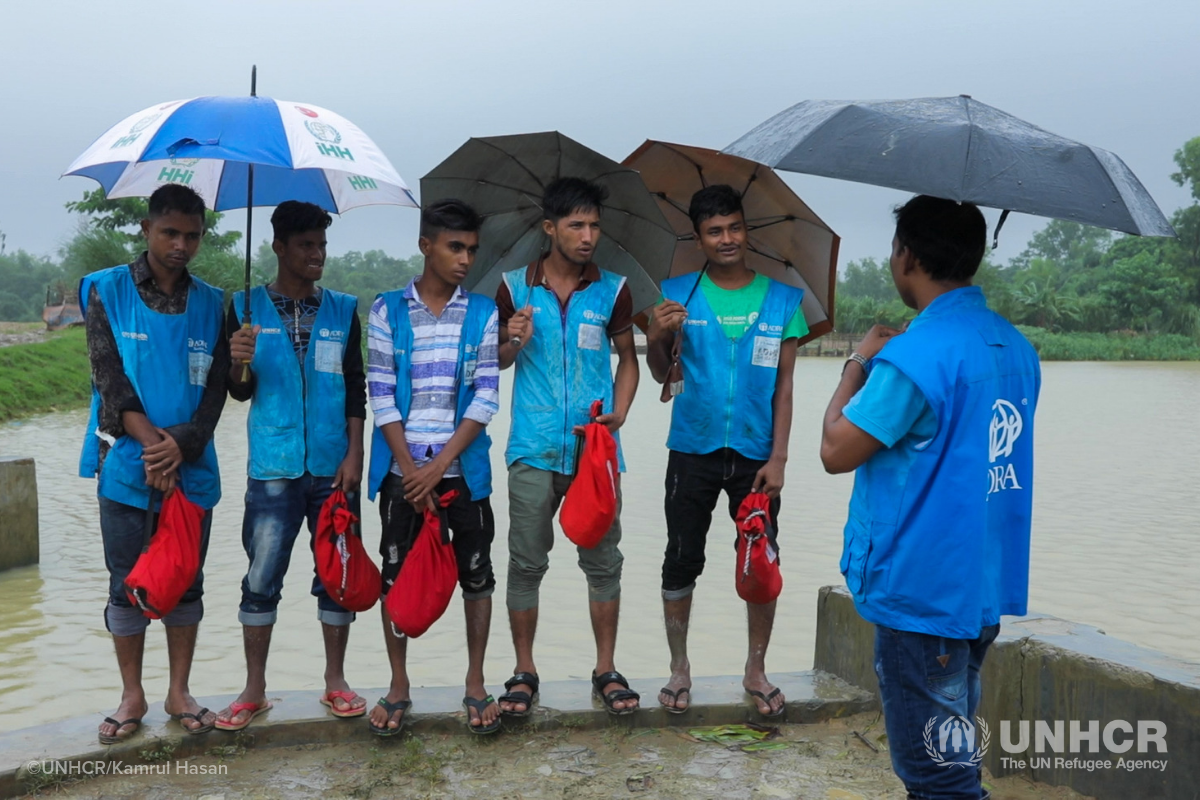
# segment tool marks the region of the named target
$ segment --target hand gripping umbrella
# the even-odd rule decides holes
[[[148,196],[165,183],[181,183],[195,189],[212,211],[247,208],[244,321],[250,325],[251,209],[256,206],[273,206],[287,200],[309,201],[334,214],[364,205],[383,204],[420,207],[400,175],[372,140],[348,120],[319,106],[256,96],[256,68],[251,77],[251,95],[246,97],[203,97],[160,104],[131,115],[107,131],[70,165],[64,175],[83,175],[99,182],[108,198]]]
[[[957,97],[886,101],[804,101],[774,116],[726,147],[724,152],[743,156],[779,169],[884,186],[1004,210],[997,231],[1010,211],[1057,218],[1139,235],[1175,236],[1173,229],[1141,183],[1116,154],[1056,135],[962,94]]]
[[[658,299],[658,286],[668,275],[677,237],[635,170],[621,165],[559,133],[547,132],[470,139],[420,180],[422,199],[427,204],[452,197],[466,202],[484,217],[477,257],[464,287],[493,296],[504,273],[534,261],[543,251],[546,244],[541,203],[546,186],[560,177],[580,177],[606,186],[610,192],[601,216],[602,233],[594,258],[600,267],[627,277],[635,313],[651,305]]]
[[[668,278],[701,270],[706,262],[702,252],[696,247],[694,230],[687,212],[692,194],[708,185],[727,184],[741,192],[749,234],[746,266],[773,279],[805,290],[802,309],[810,331],[800,343],[817,338],[833,329],[837,258],[840,239],[771,169],[752,161],[708,149],[648,140],[622,162],[637,170],[673,227],[678,239]]]

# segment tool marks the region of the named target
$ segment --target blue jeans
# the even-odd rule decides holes
[[[321,507],[332,492],[333,476],[313,476],[306,473],[299,478],[270,480],[248,479],[242,534],[243,545],[249,559],[248,571],[242,582],[242,598],[239,609],[238,621],[247,626],[273,625],[277,619],[277,609],[295,541],[303,522],[307,520],[311,550]],[[316,572],[314,559],[311,594],[317,598],[318,618],[323,623],[338,626],[349,625],[356,616],[330,599]],[[348,495],[352,511],[359,515],[358,494]]]
[[[143,633],[151,621],[139,609],[131,604],[125,592],[124,581],[138,560],[143,548],[146,509],[131,506],[100,496],[98,500],[101,532],[105,562],[110,578],[108,599],[105,610],[105,627],[115,636],[131,636]],[[202,521],[201,535],[200,568],[191,587],[186,591],[175,608],[161,619],[165,626],[185,626],[198,624],[203,615],[203,566],[209,540],[212,512],[209,508]]]
[[[875,661],[893,768],[906,787],[910,800],[987,800],[982,788],[979,746],[982,733],[976,733],[976,712],[981,695],[980,670],[987,651],[999,632],[999,625],[985,626],[976,640],[960,640],[876,626]]]

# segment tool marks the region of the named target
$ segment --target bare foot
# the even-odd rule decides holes
[[[370,711],[369,720],[370,726],[377,729],[383,729],[394,730],[400,727],[407,711],[403,709],[397,709],[389,714],[386,708],[377,703]],[[384,698],[387,702],[393,704],[403,700],[409,700],[409,688],[407,684],[400,687],[392,687]]]
[[[163,708],[169,716],[176,718],[184,714],[193,715],[177,719],[180,725],[190,732],[213,725],[217,718],[215,714],[200,705],[189,692],[179,696],[168,695]]]
[[[690,705],[690,692],[691,686],[690,667],[685,667],[681,669],[672,671],[671,677],[664,688],[658,696],[659,705],[681,711],[687,709]]]
[[[782,692],[769,681],[764,673],[754,675],[747,674],[743,681],[743,687],[753,698],[760,714],[764,716],[775,716],[781,713],[787,700]]]
[[[141,720],[149,710],[143,691],[129,694],[123,694],[121,703],[110,718],[121,722],[128,720]],[[98,735],[106,738],[117,737],[123,740],[132,737],[137,730],[139,724],[131,721],[119,727],[106,721],[100,724],[98,728]]]

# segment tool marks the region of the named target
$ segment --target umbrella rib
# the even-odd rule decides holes
[[[485,179],[454,176],[448,176],[433,179],[440,181],[461,181],[485,185],[510,191],[530,197],[529,191],[518,187],[499,183]],[[540,209],[540,202],[538,206]]]
[[[973,143],[973,123],[970,108],[970,98],[961,95],[961,98],[967,119],[968,127],[968,136],[961,181],[958,199],[961,203],[966,196],[965,192],[971,155],[971,147]]]
[[[535,173],[530,170],[522,161],[493,143],[483,138],[475,139],[486,146],[498,151],[506,158],[512,161],[526,173],[537,184],[540,189],[545,190],[545,186]]]

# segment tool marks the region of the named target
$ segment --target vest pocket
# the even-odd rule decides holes
[[[846,581],[847,587],[856,601],[863,601],[866,595],[865,576],[871,549],[870,529],[855,517],[851,516],[844,531],[844,546],[840,569]]]

